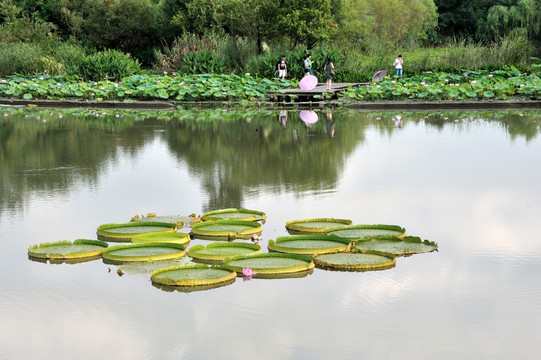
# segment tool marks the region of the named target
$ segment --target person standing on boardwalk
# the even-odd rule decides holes
[[[312,64],[314,63],[311,59],[311,54],[308,54],[305,59],[304,62],[304,66],[305,76],[310,75],[312,75]]]
[[[277,65],[278,71],[278,77],[282,79],[285,79],[285,77],[287,74],[287,68],[286,57],[287,56],[283,55]]]
[[[398,55],[397,60],[396,58],[393,64],[393,65],[395,68],[395,75],[398,76],[402,76],[403,72],[403,60],[401,55]]]
[[[328,91],[332,89],[332,77],[335,75],[334,70],[334,65],[329,57],[324,67],[325,76],[326,82],[326,90]]]

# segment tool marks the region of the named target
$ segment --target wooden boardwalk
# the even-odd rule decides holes
[[[354,87],[363,85],[367,85],[367,83],[333,83],[332,84],[331,90],[326,90],[326,83],[319,83],[313,90],[303,90],[299,88],[287,89],[279,91],[271,92],[267,94],[270,100],[275,102],[312,101],[316,102],[336,98],[339,93],[346,90],[350,87]]]

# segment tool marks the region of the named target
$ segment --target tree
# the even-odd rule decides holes
[[[485,20],[479,22],[480,25],[477,32],[477,37],[485,39],[492,40],[508,35],[516,29],[522,29],[526,31],[527,35],[531,38],[537,38],[541,33],[541,3],[537,0],[520,0],[511,6],[497,5],[493,6],[489,9]]]
[[[313,48],[318,42],[329,40],[335,29],[335,21],[331,11],[331,4],[330,0],[313,0],[307,5],[305,1],[299,0],[292,0],[288,1],[281,1],[280,6],[281,12],[279,13],[280,17],[277,22],[281,31],[288,36],[294,46],[302,44],[309,49]]]
[[[434,2],[429,0],[343,0],[337,10],[337,18],[339,22],[338,36],[343,43],[360,43],[365,50],[379,53],[392,50],[398,47],[408,47],[429,39],[437,26],[437,12]]]

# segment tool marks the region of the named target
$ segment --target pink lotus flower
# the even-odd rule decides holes
[[[252,270],[251,268],[243,268],[242,273],[243,271],[243,276],[249,277],[258,275],[257,274],[257,272]]]

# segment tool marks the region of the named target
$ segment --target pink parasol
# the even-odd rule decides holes
[[[316,112],[311,110],[303,110],[301,111],[300,112],[300,116],[301,120],[307,124],[312,124],[317,122],[318,120],[318,116]]]
[[[377,82],[377,81],[381,81],[387,74],[387,71],[383,70],[376,72],[373,76],[372,81]]]
[[[306,91],[314,89],[317,85],[318,84],[318,80],[316,76],[312,75],[309,75],[302,78],[299,84],[301,90],[305,90]]]

